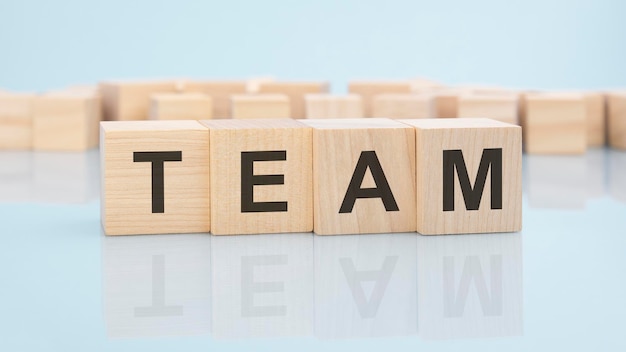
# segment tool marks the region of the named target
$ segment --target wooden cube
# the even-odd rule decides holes
[[[301,120],[306,124],[313,127],[313,145],[314,229],[315,233],[325,235],[415,231],[415,203],[415,132],[411,127],[389,119],[373,118],[375,119],[321,119]]]
[[[507,123],[519,125],[518,112],[518,95],[511,93],[496,94],[490,93],[488,94],[463,94],[459,96],[458,103],[458,118],[465,118],[469,117],[473,118],[488,118]]]
[[[292,118],[301,119],[306,117],[304,96],[307,94],[326,93],[329,91],[329,84],[326,82],[263,82],[259,84],[258,92],[262,94],[284,94],[288,96],[290,101],[291,116]]]
[[[150,119],[155,120],[197,120],[212,119],[213,113],[212,98],[202,93],[161,93],[152,95],[151,100]]]
[[[341,95],[342,96],[327,94],[305,94],[306,116],[307,119],[316,119],[321,118],[325,119],[332,118],[364,118],[362,100],[361,96],[355,94]]]
[[[149,116],[150,96],[156,93],[174,93],[179,89],[179,85],[177,81],[173,80],[165,81],[114,81],[102,82],[100,85],[100,94],[102,95],[103,113],[103,119],[112,121],[147,120]]]
[[[606,103],[605,94],[598,92],[589,92],[584,93],[586,109],[587,123],[587,145],[591,147],[600,147],[606,145]]]
[[[235,95],[231,96],[232,112],[232,118],[237,119],[260,119],[283,118],[290,118],[290,105],[289,98],[283,94],[248,94],[244,95]]]
[[[27,150],[32,148],[32,131],[33,127],[32,116],[32,105],[36,95],[30,94],[20,94],[4,93],[0,95],[0,150]]]
[[[433,80],[425,78],[417,77],[419,78],[413,78],[409,80],[411,85],[411,88],[413,92],[419,93],[426,89],[439,88],[444,87],[444,85],[440,82]]]
[[[432,95],[426,94],[382,94],[374,97],[373,104],[373,116],[397,119],[430,118],[434,117],[434,100]]]
[[[100,100],[98,96],[62,92],[43,95],[36,98],[33,105],[33,149],[40,151],[82,151],[99,146],[99,123],[101,119]]]
[[[526,94],[525,101],[524,144],[526,152],[534,154],[581,154],[586,151],[587,143],[587,124],[585,100],[583,95],[570,93],[536,93],[534,94]]]
[[[608,95],[608,140],[611,147],[618,149],[626,149],[626,92],[613,92]]]
[[[383,94],[407,94],[411,93],[413,89],[411,81],[354,81],[349,83],[349,92],[353,94],[357,94],[361,96],[363,100],[364,117],[375,117],[373,109],[373,103],[375,96]]]
[[[461,94],[467,93],[467,89],[448,87],[433,89],[430,93],[434,95],[435,103],[435,109],[436,111],[435,116],[439,118],[454,118],[458,117],[458,101]]]
[[[100,147],[102,183],[101,188],[101,217],[105,233],[113,235],[208,232],[210,228],[209,205],[209,130],[198,121],[147,121],[101,122],[101,143]]]
[[[231,96],[237,94],[247,94],[247,81],[188,81],[183,83],[183,92],[198,92],[206,94],[212,98],[213,108],[213,119],[227,119],[232,117],[231,102]]]
[[[217,235],[277,233],[284,232],[306,232],[312,230],[313,213],[312,184],[312,129],[292,119],[260,119],[258,120],[223,120],[201,121],[210,131],[210,173],[212,234]]]
[[[249,93],[253,94],[258,93],[260,84],[264,83],[273,82],[276,80],[273,77],[269,76],[261,76],[257,77],[253,77],[248,79],[247,82],[247,93]]]
[[[522,190],[522,169],[521,127],[488,119],[464,118],[466,119],[419,119],[402,121],[416,128],[417,209],[417,232],[426,235],[501,232],[521,231]]]

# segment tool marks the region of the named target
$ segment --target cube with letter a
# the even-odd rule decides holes
[[[102,122],[100,143],[102,183],[101,214],[104,230],[107,235],[118,235],[207,232],[210,230],[209,203],[209,130],[197,121],[178,121],[144,121]]]
[[[212,234],[219,235],[254,234],[296,232],[308,232],[312,230],[313,215],[312,182],[312,133],[311,128],[291,119],[242,119],[201,121],[210,130],[210,173]]]
[[[415,131],[409,126],[389,119],[379,118],[367,119],[333,119],[301,120],[313,128],[314,233],[324,235],[415,231]]]
[[[521,231],[522,194],[522,154],[521,127],[489,119],[475,118],[464,119],[437,119],[401,120],[416,128],[417,210],[417,232],[426,235],[501,232]]]

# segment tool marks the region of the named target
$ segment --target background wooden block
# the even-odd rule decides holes
[[[363,100],[364,117],[374,117],[373,112],[373,101],[376,96],[382,94],[406,94],[411,93],[413,89],[411,81],[354,81],[349,83],[348,89],[350,93],[360,95]]]
[[[100,147],[102,180],[101,187],[101,217],[105,233],[112,235],[206,232],[210,231],[209,198],[209,134],[207,128],[196,121],[131,121],[127,122],[101,122],[101,143]],[[147,161],[150,159],[166,160],[161,163]]]
[[[434,118],[434,100],[432,95],[426,94],[382,94],[374,97],[373,106],[373,116],[397,119],[428,118]]]
[[[35,98],[34,94],[24,94],[2,93],[0,96],[0,150],[26,150],[32,148],[32,105]]]
[[[178,82],[174,80],[168,80],[166,81],[110,81],[101,83],[99,89],[102,96],[103,112],[103,119],[112,121],[115,120],[123,121],[136,120],[147,120],[149,114],[150,96],[156,93],[172,93],[178,91]]]
[[[584,95],[571,93],[531,93],[526,95],[525,100],[524,145],[526,152],[538,154],[581,154],[586,151],[587,143],[587,123]]]
[[[372,119],[321,119],[301,120],[306,124],[313,127],[313,145],[314,229],[315,233],[324,235],[415,231],[415,153],[414,144],[415,132],[411,127],[389,119],[374,118]]]
[[[99,123],[101,119],[100,97],[91,94],[59,92],[40,96],[35,99],[33,105],[33,149],[41,151],[82,151],[99,146]]]
[[[425,235],[521,231],[522,189],[522,162],[521,127],[487,119],[464,118],[466,119],[418,119],[401,121],[416,127],[417,213],[417,231]],[[463,173],[462,165],[466,165],[466,173]],[[502,172],[496,172],[499,164]],[[483,180],[480,184],[476,180]]]
[[[232,117],[231,104],[230,96],[237,94],[247,94],[247,81],[186,81],[183,86],[183,92],[200,92],[206,94],[212,98],[213,108],[213,119],[227,119]]]
[[[458,105],[458,118],[488,118],[507,123],[519,125],[518,112],[519,114],[518,101],[519,99],[516,93],[497,93],[481,94],[471,93],[469,94],[463,94],[459,96]]]
[[[329,90],[329,84],[326,82],[263,82],[265,83],[260,83],[258,92],[262,94],[275,93],[287,95],[289,97],[291,109],[291,117],[297,119],[306,118],[304,97],[306,94],[327,93]]]
[[[417,78],[413,78],[409,80],[410,82],[412,91],[416,93],[419,93],[426,89],[439,88],[446,86],[440,82],[433,80],[425,78],[421,78],[419,77]]]
[[[363,112],[363,105],[361,96],[355,94],[341,95],[342,96],[327,94],[305,94],[306,114],[306,119],[329,118],[360,118],[364,117]]]
[[[232,118],[237,119],[259,119],[282,118],[290,118],[290,105],[289,98],[283,94],[248,94],[244,95],[235,95],[231,96],[232,112]]]
[[[201,121],[210,131],[210,169],[212,234],[217,235],[277,233],[284,232],[306,232],[312,230],[313,213],[312,186],[312,129],[292,119],[259,119],[257,120],[245,120]]]
[[[161,93],[152,95],[151,100],[150,119],[155,120],[195,120],[212,119],[213,113],[212,98],[202,93]]]
[[[605,94],[598,92],[586,92],[584,94],[586,107],[587,123],[587,145],[593,147],[598,147],[606,145],[606,103]]]
[[[611,147],[619,149],[626,149],[626,92],[613,92],[608,95],[608,139]]]
[[[252,94],[260,92],[259,91],[259,86],[263,83],[273,82],[275,81],[274,77],[268,76],[261,76],[257,77],[253,77],[248,79],[247,82],[247,89],[246,87],[247,92]]]

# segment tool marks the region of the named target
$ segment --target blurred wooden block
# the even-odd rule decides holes
[[[340,96],[328,94],[305,94],[306,114],[306,119],[316,119],[320,118],[324,119],[333,118],[363,118],[363,108],[361,96],[354,94],[342,95]]]
[[[246,87],[247,93],[249,93],[254,94],[259,92],[259,88],[262,83],[267,83],[276,81],[273,77],[269,76],[260,76],[258,77],[253,77],[248,79],[247,82],[247,89]]]
[[[429,90],[433,88],[440,88],[445,86],[445,85],[437,81],[429,79],[423,78],[414,78],[409,80],[411,85],[411,88],[412,92],[417,93],[422,93],[424,89],[425,90]]]
[[[213,108],[213,119],[227,119],[232,117],[231,102],[231,96],[237,94],[246,94],[248,89],[247,87],[248,83],[245,81],[188,81],[183,84],[182,88],[184,92],[198,92],[206,94],[212,98]]]
[[[232,118],[237,119],[256,119],[285,118],[290,118],[290,105],[289,98],[283,94],[247,94],[243,95],[235,95],[231,96],[232,112]]]
[[[612,148],[621,149],[626,149],[626,92],[613,92],[608,95],[608,138],[609,144]]]
[[[521,127],[488,119],[463,118],[465,119],[427,119],[401,120],[416,128],[417,212],[417,232],[426,235],[520,231],[522,222],[522,162]]]
[[[284,232],[307,232],[313,230],[312,167],[312,129],[292,119],[261,119],[257,120],[225,120],[201,121],[210,130],[210,174],[212,234],[217,235],[277,233]]]
[[[314,229],[315,233],[325,235],[415,231],[415,218],[416,214],[415,201],[415,132],[410,126],[388,119],[372,118],[374,119],[321,119],[301,120],[313,128],[313,149]]]
[[[103,111],[103,119],[111,121],[147,120],[149,116],[150,96],[156,93],[172,93],[177,91],[178,87],[177,81],[171,80],[165,81],[116,81],[102,82],[98,88],[102,97]]]
[[[209,130],[197,121],[130,121],[128,122],[101,122],[101,143],[100,148],[102,181],[101,190],[101,217],[105,233],[111,235],[178,233],[209,232],[210,228],[209,199]]]
[[[373,116],[397,119],[430,118],[434,118],[434,100],[432,95],[424,94],[383,94],[374,97],[373,104]]]
[[[525,101],[524,144],[526,152],[537,154],[581,154],[586,151],[587,143],[587,119],[584,95],[571,93],[532,93],[526,94]]]
[[[31,149],[32,145],[32,131],[33,127],[32,112],[32,107],[35,96],[34,94],[21,94],[7,93],[3,92],[0,96],[0,150],[24,150]]]
[[[605,94],[598,92],[586,92],[584,94],[586,107],[587,123],[587,145],[591,147],[598,147],[606,145],[606,103]]]
[[[512,93],[498,94],[488,93],[490,94],[464,94],[459,96],[458,105],[458,118],[488,118],[507,123],[519,125],[518,112],[518,103],[519,99],[517,95]]]
[[[267,94],[271,93],[276,94],[284,94],[289,97],[291,109],[291,117],[297,119],[305,118],[306,114],[305,109],[305,103],[304,98],[306,94],[328,93],[329,89],[329,84],[326,82],[265,82],[259,84],[258,92],[262,94]]]
[[[212,98],[202,93],[161,93],[152,95],[151,100],[150,119],[155,120],[195,120],[212,119],[213,113]]]
[[[411,93],[413,89],[411,81],[354,81],[349,83],[349,92],[353,94],[357,94],[361,96],[363,100],[364,117],[374,117],[373,104],[374,99],[377,95],[386,94],[407,94]]]
[[[89,94],[60,92],[42,95],[36,98],[33,104],[33,149],[39,151],[82,151],[99,146],[99,125],[101,118],[100,97]]]
[[[443,88],[434,90],[431,92],[434,96],[435,102],[435,109],[436,111],[435,116],[439,118],[454,118],[458,117],[458,104],[459,96],[464,93],[469,92],[465,89],[456,88],[448,87]]]

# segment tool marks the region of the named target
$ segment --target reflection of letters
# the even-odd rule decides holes
[[[445,256],[443,259],[443,269],[444,315],[446,318],[455,317],[461,317],[464,312],[471,285],[473,281],[482,311],[485,316],[501,316],[503,311],[502,288],[502,255],[490,255],[490,289],[488,290],[487,285],[480,261],[478,256],[466,256],[460,280],[457,291],[456,286],[456,280],[454,264],[455,260],[454,256]]]
[[[345,275],[353,297],[358,309],[359,313],[362,318],[371,318],[375,317],[392,274],[399,256],[387,256],[384,261],[380,270],[357,271],[351,258],[340,258],[339,261]],[[365,294],[362,283],[366,281],[374,281],[374,285],[369,300],[365,298]]]
[[[286,306],[282,305],[270,306],[254,306],[254,296],[258,293],[284,292],[285,288],[284,282],[254,282],[254,269],[256,266],[279,265],[286,265],[288,261],[287,255],[264,255],[262,256],[247,256],[241,257],[241,310],[242,317],[257,317],[280,316],[285,316],[287,312]]]
[[[136,317],[179,316],[183,315],[183,306],[174,305],[170,306],[165,306],[165,255],[152,255],[152,305],[147,307],[135,307],[134,313]]]

